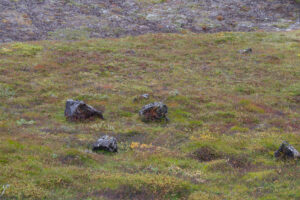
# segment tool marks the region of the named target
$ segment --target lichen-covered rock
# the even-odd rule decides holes
[[[96,118],[104,119],[101,111],[99,111],[94,108],[93,107],[86,104],[82,101],[75,100],[69,99],[66,103],[65,111],[64,113],[67,119],[72,121],[83,120],[91,119]]]
[[[166,105],[161,102],[155,102],[144,106],[139,112],[140,118],[141,116],[142,121],[146,122],[153,121],[159,121],[164,120],[169,121],[168,117],[167,119],[168,108]]]
[[[93,148],[92,149],[93,151],[97,151],[101,150],[111,152],[116,152],[118,151],[117,142],[116,138],[106,135],[104,136],[103,136],[97,140],[97,142],[93,144]]]
[[[279,148],[274,154],[275,157],[278,158],[282,158],[286,159],[288,158],[292,158],[297,159],[295,158],[300,158],[300,154],[293,146],[288,143],[289,142],[284,141]]]

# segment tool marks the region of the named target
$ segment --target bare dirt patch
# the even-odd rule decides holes
[[[200,161],[209,161],[217,159],[222,157],[222,155],[215,150],[210,147],[202,147],[198,149],[191,154],[191,158],[192,157]]]

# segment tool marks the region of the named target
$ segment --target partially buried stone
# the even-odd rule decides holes
[[[113,137],[106,135],[104,136],[103,136],[97,140],[97,142],[93,144],[93,148],[92,149],[93,151],[97,151],[101,150],[111,152],[117,152],[118,150],[117,144],[117,140]]]
[[[93,107],[86,104],[82,101],[75,100],[69,99],[66,103],[65,111],[64,113],[67,119],[72,121],[83,120],[91,119],[96,118],[104,119],[101,111],[99,111],[94,108]]]
[[[144,106],[139,112],[140,118],[141,116],[142,121],[146,122],[153,121],[160,121],[164,119],[164,120],[169,121],[168,117],[167,116],[168,111],[168,107],[164,104],[161,102],[153,102],[155,103],[151,103]]]
[[[135,102],[145,99],[149,99],[149,94],[143,94],[139,96],[134,98],[133,101]]]
[[[278,158],[282,158],[286,159],[288,158],[292,158],[297,159],[295,158],[300,158],[300,154],[293,146],[288,143],[289,142],[284,141],[279,148],[274,154],[275,157]]]
[[[240,53],[243,54],[247,54],[252,52],[252,48],[246,48],[248,49],[239,50]]]
[[[146,99],[149,99],[149,94],[143,94],[139,97]]]

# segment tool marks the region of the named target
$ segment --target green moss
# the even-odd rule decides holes
[[[34,120],[30,120],[28,121],[22,118],[22,119],[16,121],[16,122],[18,126],[27,125],[32,125],[36,122]]]
[[[300,96],[300,83],[298,83],[290,85],[287,89],[284,90],[287,91],[289,95],[294,96]]]
[[[230,130],[235,132],[239,132],[244,133],[242,132],[247,132],[250,130],[248,128],[236,126],[233,126],[233,128],[232,126]]]
[[[248,86],[238,85],[235,89],[235,91],[239,92],[239,93],[248,95],[253,94],[255,93],[255,89],[252,87]]]
[[[13,97],[15,95],[15,91],[10,87],[6,85],[2,84],[0,84],[0,98],[4,98],[7,97],[5,98]]]
[[[276,171],[274,170],[264,170],[266,171],[254,172],[250,172],[246,174],[243,178],[244,179],[248,182],[252,182],[256,180],[261,181],[268,179],[271,179],[277,176],[278,175]]]
[[[26,56],[34,56],[39,52],[43,50],[43,48],[42,46],[29,44],[23,43],[14,43],[10,45],[11,46],[1,48],[0,51],[0,55],[9,55]]]

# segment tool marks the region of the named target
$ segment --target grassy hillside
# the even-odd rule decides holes
[[[62,42],[48,41],[25,43],[13,43],[1,45],[0,52],[0,185],[9,185],[2,198],[7,199],[188,199],[193,200],[204,199],[300,199],[300,168],[299,161],[276,161],[272,155],[284,139],[288,141],[300,151],[300,31],[287,33],[222,33],[202,35],[187,33],[182,35],[172,34],[157,34],[119,39],[101,39],[76,42]],[[65,102],[68,98],[79,99],[103,111],[105,119],[81,123],[72,123],[65,120],[64,113]],[[162,101],[169,106],[170,123],[142,123],[138,117],[138,110],[144,105],[155,101]],[[89,146],[103,134],[113,135],[118,139],[119,153],[92,153]],[[144,93],[149,93],[152,98],[135,101],[133,99]],[[253,47],[253,52],[249,54],[240,54],[238,50]]]

